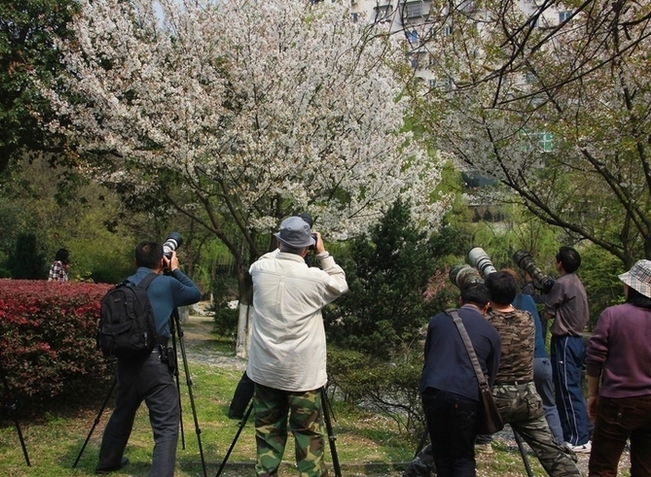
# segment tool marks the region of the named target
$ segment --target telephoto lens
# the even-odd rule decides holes
[[[171,232],[166,240],[163,244],[164,256],[170,260],[172,252],[181,246],[183,242],[181,235],[177,232]]]
[[[469,251],[468,256],[471,264],[477,268],[483,277],[487,277],[488,275],[497,271],[486,252],[480,247],[476,247]]]
[[[549,276],[544,274],[542,270],[537,266],[531,254],[525,250],[521,250],[514,253],[513,259],[519,267],[530,275],[533,281],[535,287],[545,293],[549,293],[554,283],[554,279]]]
[[[460,264],[455,266],[450,270],[449,277],[452,283],[457,286],[460,290],[469,284],[474,283],[483,283],[483,280],[477,269],[467,264]]]

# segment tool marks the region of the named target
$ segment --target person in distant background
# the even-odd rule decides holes
[[[70,267],[69,250],[62,248],[57,251],[55,255],[55,259],[50,268],[48,277],[48,281],[60,281],[64,282],[68,281],[68,276],[67,271]]]

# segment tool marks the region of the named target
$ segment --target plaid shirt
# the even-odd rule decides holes
[[[64,266],[61,261],[55,261],[50,268],[49,272],[48,281],[68,281],[68,276]]]

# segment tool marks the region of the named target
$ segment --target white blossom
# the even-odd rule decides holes
[[[308,211],[318,218],[318,229],[327,232],[326,238],[343,239],[364,232],[399,197],[410,200],[421,224],[436,228],[443,207],[431,194],[439,179],[439,164],[426,155],[408,132],[401,132],[408,105],[391,65],[403,62],[402,53],[378,31],[351,22],[344,6],[325,2],[314,5],[298,0],[231,0],[224,2],[167,0],[122,2],[118,0],[82,1],[82,12],[73,25],[79,42],[61,45],[69,75],[64,94],[48,91],[62,117],[51,126],[65,132],[85,152],[100,153],[101,161],[90,169],[96,178],[106,183],[118,183],[133,194],[155,193],[161,186],[158,175],[169,170],[181,178],[187,203],[177,205],[195,213],[198,203],[209,215],[204,224],[220,233],[224,219],[236,219],[242,233],[273,231],[279,222],[278,212]]]

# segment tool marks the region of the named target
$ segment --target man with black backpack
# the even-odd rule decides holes
[[[170,319],[176,307],[189,305],[200,301],[201,293],[197,286],[180,270],[176,254],[173,250],[167,258],[160,243],[145,241],[137,245],[135,252],[137,272],[128,278],[126,286],[136,286],[144,282],[149,303],[141,304],[146,309],[149,304],[153,313],[156,328],[154,337],[155,345],[151,352],[145,351],[134,357],[117,353],[117,390],[116,405],[104,431],[96,474],[104,474],[121,469],[129,462],[123,455],[132,427],[136,412],[143,400],[147,405],[155,441],[150,476],[165,477],[174,475],[180,416],[179,395],[173,376],[176,361],[172,349],[166,346],[171,333]],[[145,341],[152,338],[145,333]],[[155,273],[154,279],[146,278]]]

